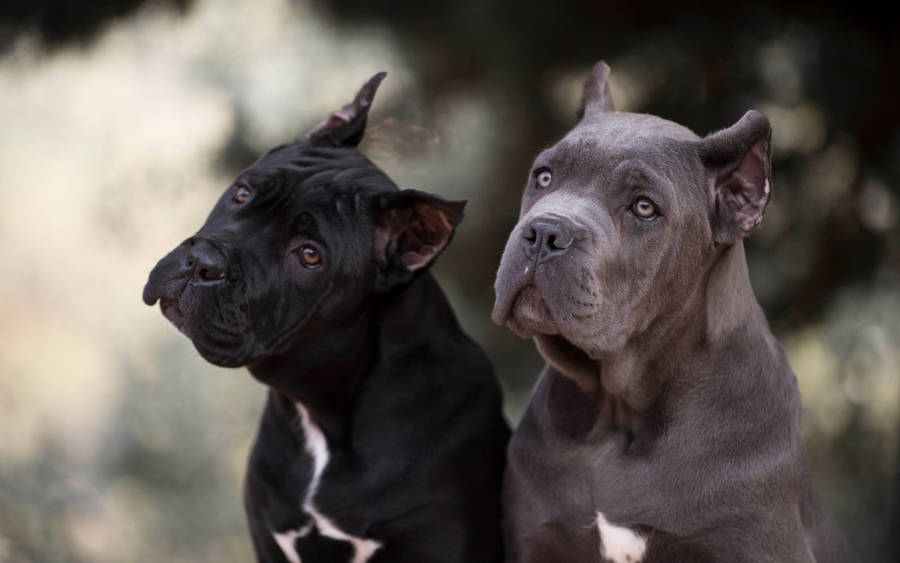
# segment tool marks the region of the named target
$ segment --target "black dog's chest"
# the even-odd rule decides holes
[[[272,534],[286,561],[319,562],[349,563],[354,561],[355,555],[354,545],[349,541],[331,538],[323,536],[317,525],[313,521],[312,516],[306,513],[302,515],[305,523],[294,529]]]
[[[298,414],[298,430],[303,440],[302,448],[296,452],[298,469],[301,473],[293,478],[306,481],[303,493],[297,499],[297,509],[288,527],[283,520],[280,526],[271,528],[270,533],[288,561],[316,561],[364,563],[381,547],[382,543],[347,528],[327,505],[323,505],[320,500],[323,487],[328,486],[322,481],[333,454],[322,430],[312,421],[306,408],[299,402],[296,406]],[[353,489],[353,483],[346,483],[341,489]],[[340,486],[331,482],[330,487]]]
[[[376,540],[355,535],[347,530],[340,517],[333,517],[326,514],[327,508],[319,508],[314,499],[311,503],[303,498],[303,510],[295,510],[290,524],[278,531],[272,529],[270,533],[284,558],[290,562],[301,561],[305,563],[313,562],[342,563],[364,563],[370,560],[374,553],[382,547],[382,543]]]
[[[349,539],[341,539],[324,535],[320,524],[314,523],[310,515],[305,514],[310,518],[305,526],[279,534],[273,534],[278,545],[287,561],[301,561],[305,563],[361,563],[369,561],[380,545],[375,542],[353,538]],[[326,525],[324,533],[334,532]]]
[[[329,538],[319,535],[317,529],[314,533],[298,541],[296,548],[301,561],[313,563],[318,562],[327,563],[350,562],[354,561],[355,555],[354,546],[349,542]]]

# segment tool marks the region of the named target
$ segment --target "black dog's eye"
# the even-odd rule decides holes
[[[550,184],[552,180],[552,175],[548,169],[541,169],[536,172],[535,181],[535,188],[540,189],[547,188]]]
[[[299,255],[304,264],[309,267],[316,267],[320,265],[322,261],[321,254],[313,247],[305,245],[299,249]]]
[[[631,206],[631,210],[639,219],[648,220],[652,219],[658,215],[656,207],[653,201],[645,197],[639,197]]]
[[[240,184],[235,187],[233,200],[238,203],[243,203],[249,199],[251,192],[249,188]]]

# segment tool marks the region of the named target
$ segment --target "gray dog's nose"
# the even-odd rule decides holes
[[[530,257],[538,256],[542,259],[552,255],[564,253],[571,245],[574,239],[571,228],[560,219],[544,217],[540,217],[531,221],[522,232],[524,249]]]
[[[217,251],[208,241],[200,240],[191,249],[188,255],[188,266],[192,269],[194,279],[200,280],[206,282],[214,282],[223,280],[225,276],[226,266],[225,259],[221,252]]]

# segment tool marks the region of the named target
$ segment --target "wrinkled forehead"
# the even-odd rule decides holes
[[[304,140],[295,143],[279,146],[269,151],[259,158],[256,163],[239,174],[236,181],[252,183],[270,183],[274,180],[283,187],[295,191],[300,189],[306,192],[324,189],[333,194],[337,192],[369,192],[392,191],[398,189],[388,176],[354,147],[325,147],[312,145]]]
[[[628,146],[645,142],[651,139],[662,138],[691,142],[700,140],[698,136],[688,128],[676,123],[654,115],[622,112],[613,112],[598,114],[583,120],[571,131],[570,135],[591,135],[607,145],[612,146]]]
[[[701,166],[697,145],[700,138],[686,127],[652,115],[621,113],[606,113],[592,120],[583,120],[554,146],[542,152],[535,161],[535,168],[546,166],[552,169],[563,170],[570,174],[587,175],[596,178],[608,178],[625,168],[646,168],[664,176],[676,184],[693,183]]]

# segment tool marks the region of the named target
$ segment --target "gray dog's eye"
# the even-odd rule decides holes
[[[234,201],[238,203],[242,203],[246,201],[250,197],[251,193],[249,189],[245,186],[240,184],[235,187],[234,194]]]
[[[657,215],[657,211],[653,201],[645,197],[640,197],[632,204],[631,209],[634,214],[641,219],[648,220],[653,218]]]
[[[546,188],[551,184],[552,176],[549,170],[543,170],[537,174],[536,179],[537,183],[537,187],[542,188]]]

